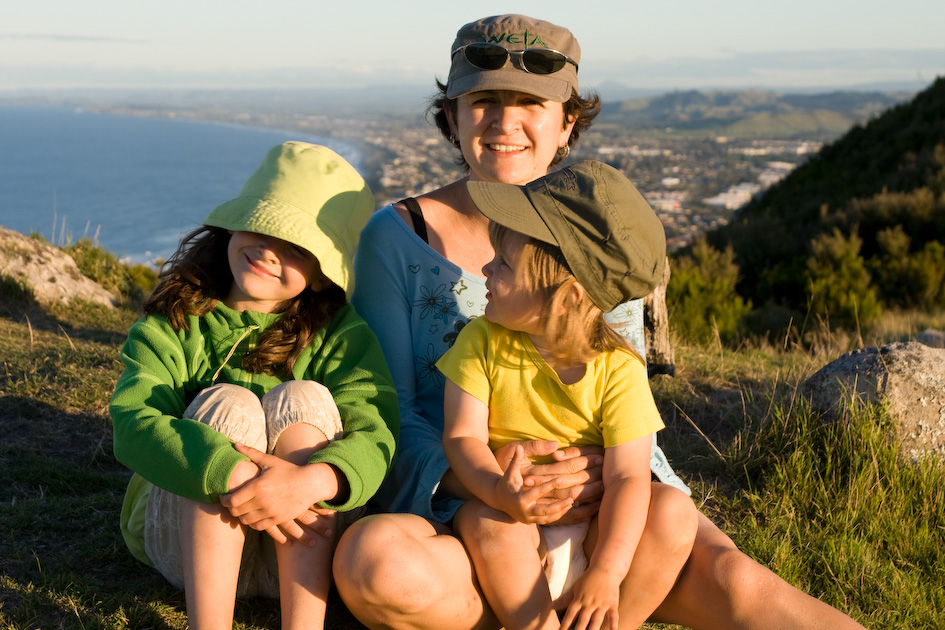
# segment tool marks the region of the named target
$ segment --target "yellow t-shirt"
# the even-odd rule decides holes
[[[526,440],[555,440],[562,446],[592,444],[610,447],[656,432],[664,426],[652,396],[644,363],[629,351],[619,350],[600,354],[587,364],[582,380],[572,384],[563,384],[553,369],[542,358],[527,334],[507,329],[480,317],[469,322],[459,334],[454,345],[436,364],[439,370],[462,389],[488,406],[490,448],[494,451],[508,443]]]

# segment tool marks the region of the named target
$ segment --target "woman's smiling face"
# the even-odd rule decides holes
[[[522,185],[546,175],[558,149],[567,144],[574,122],[565,123],[563,103],[544,99],[522,92],[498,90],[473,92],[457,98],[455,118],[451,124],[470,169],[470,179]]]

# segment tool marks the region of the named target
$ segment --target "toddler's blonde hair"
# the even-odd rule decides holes
[[[606,320],[604,314],[590,299],[586,292],[581,293],[582,299],[574,299],[575,292],[568,290],[577,282],[559,247],[520,234],[493,221],[490,226],[490,240],[495,251],[502,251],[510,235],[517,234],[523,238],[524,244],[520,253],[516,272],[521,274],[526,286],[540,295],[543,305],[540,322],[543,329],[546,348],[555,359],[566,364],[589,361],[599,354],[619,349],[627,350],[642,360],[634,349]]]

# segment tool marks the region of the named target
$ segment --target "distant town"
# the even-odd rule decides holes
[[[822,146],[823,142],[780,140],[743,140],[721,137],[704,140],[640,137],[629,134],[624,137],[594,132],[592,128],[582,136],[569,160],[597,159],[615,166],[630,178],[660,216],[666,230],[668,246],[671,251],[687,245],[704,232],[727,222],[736,210],[753,197],[779,181]],[[412,125],[399,121],[350,121],[350,125],[335,119],[332,135],[352,142],[359,140],[374,147],[377,152],[388,156],[378,163],[372,187],[380,204],[420,194],[451,182],[463,174],[454,161],[456,154],[431,123],[421,121]],[[308,130],[322,134],[324,130],[313,124]]]
[[[584,133],[569,160],[596,159],[608,162],[626,174],[656,210],[665,227],[670,251],[686,246],[703,233],[727,222],[739,207],[780,180],[821,147],[822,141],[746,139],[717,136],[709,138],[674,137],[669,129],[658,135],[592,128]],[[378,206],[435,189],[462,176],[462,171],[454,162],[456,154],[431,123],[419,116],[359,116],[353,119],[335,116],[240,111],[152,109],[107,107],[113,113],[136,115],[208,119],[247,125],[298,131],[307,135],[335,138],[359,147],[365,155],[362,170],[377,199]]]

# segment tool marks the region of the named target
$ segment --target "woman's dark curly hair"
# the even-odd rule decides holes
[[[194,315],[200,317],[210,312],[230,291],[233,281],[227,254],[230,232],[221,228],[202,226],[184,237],[178,249],[164,265],[159,277],[160,282],[143,304],[146,315],[163,314],[175,330],[188,329],[187,316]],[[261,334],[255,348],[243,357],[243,367],[249,371],[290,378],[295,362],[317,333],[347,301],[344,290],[332,283],[328,288],[317,293],[308,288],[295,298],[284,302],[277,311],[282,314],[281,318]]]
[[[568,143],[568,147],[573,147],[577,142],[582,132],[591,126],[601,109],[600,97],[592,91],[585,98],[573,91],[570,99],[563,103],[565,124],[573,120],[574,124]],[[456,99],[451,99],[446,96],[447,90],[447,85],[437,80],[438,91],[431,99],[427,111],[427,115],[432,117],[434,123],[444,137],[459,149],[458,142],[452,139],[452,135],[447,117],[447,110],[455,120],[456,110]],[[468,172],[469,166],[460,150],[459,154],[455,161]],[[560,154],[556,154],[550,166],[558,164],[563,158]]]

